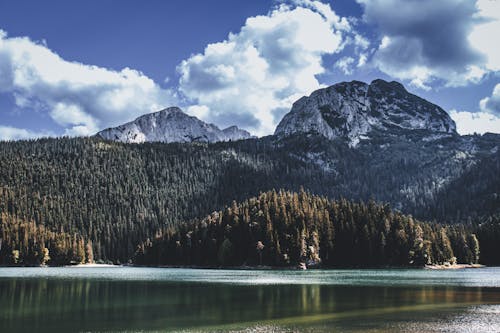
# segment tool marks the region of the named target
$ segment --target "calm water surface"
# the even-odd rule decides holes
[[[392,269],[380,270],[253,271],[115,267],[68,267],[64,268],[0,268],[0,332],[247,332],[500,332],[500,268],[492,268],[446,271]]]

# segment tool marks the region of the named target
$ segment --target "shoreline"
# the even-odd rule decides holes
[[[470,269],[474,269],[490,267],[495,267],[493,266],[488,266],[480,264],[457,264],[451,265],[429,264],[431,265],[417,266],[388,266],[358,267],[354,266],[332,267],[317,267],[319,266],[305,268],[298,266],[236,266],[221,267],[215,266],[192,266],[188,265],[184,266],[180,265],[158,265],[154,266],[142,265],[121,265],[124,267],[133,267],[156,268],[187,269],[201,269],[224,270],[262,271],[285,270],[294,270],[298,271],[309,270],[363,270],[390,269],[396,270],[401,269],[432,270],[451,270]]]
[[[0,266],[0,268],[19,267],[29,267],[52,268],[62,267],[67,268],[117,268],[121,267],[150,268],[191,269],[231,270],[254,271],[267,271],[290,270],[302,271],[305,270],[316,270],[320,269],[325,270],[362,270],[385,269],[403,269],[446,270],[476,269],[490,267],[482,264],[456,264],[452,265],[448,264],[433,264],[417,267],[413,266],[391,266],[369,267],[357,267],[353,266],[339,267],[313,267],[305,268],[297,266],[245,266],[247,265],[230,267],[205,266],[159,265],[154,266],[125,264],[107,264],[88,263],[84,264],[69,265],[53,266],[46,265],[38,266]]]
[[[106,264],[88,263],[84,263],[86,264],[69,265],[59,266],[60,267],[79,268],[86,268],[109,267],[122,267],[122,265]]]
[[[485,268],[486,266],[485,265],[477,264],[463,264],[445,265],[441,265],[434,264],[430,265],[426,265],[422,268],[432,270],[451,270],[470,269]]]

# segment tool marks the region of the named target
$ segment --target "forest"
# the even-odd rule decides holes
[[[296,266],[301,263],[311,267],[339,267],[422,266],[427,264],[462,263],[478,263],[480,254],[479,241],[474,233],[460,225],[445,226],[420,222],[411,217],[392,211],[388,205],[378,205],[371,201],[367,204],[341,200],[337,201],[313,195],[302,190],[298,193],[285,191],[270,191],[239,203],[234,202],[228,207],[202,218],[167,229],[155,238],[140,245],[133,262],[142,265],[167,265],[220,267],[235,266]]]
[[[0,142],[0,211],[2,222],[2,263],[13,263],[12,251],[17,250],[39,259],[42,242],[53,260],[47,263],[88,261],[89,255],[82,256],[81,247],[99,262],[128,263],[133,258],[139,244],[144,244],[147,239],[154,240],[187,221],[218,211],[233,201],[242,202],[260,193],[276,189],[298,192],[302,187],[309,193],[337,200],[345,199],[350,202],[373,202],[435,225],[459,225],[476,234],[481,245],[481,257],[491,263],[500,261],[498,256],[486,254],[500,249],[492,239],[498,235],[498,218],[500,211],[500,152],[494,149],[500,141],[495,135],[473,136],[427,142],[416,134],[406,137],[374,139],[370,144],[363,143],[355,149],[339,141],[330,141],[317,137],[291,137],[284,141],[273,137],[212,144],[164,144],[160,143],[126,144],[105,141],[97,138],[64,138],[9,142]],[[56,246],[48,240],[67,236],[64,247],[67,251],[65,256],[58,256]],[[474,143],[475,154],[463,154],[464,147]],[[37,233],[55,233],[43,237],[43,242],[35,241]],[[35,259],[22,259],[17,263],[36,264]],[[26,226],[18,237],[21,224]]]
[[[62,231],[58,232],[50,231],[42,225],[37,225],[33,222],[27,222],[3,213],[0,216],[0,265],[20,265],[24,266],[55,265],[60,265],[89,263],[93,262],[93,252],[91,242],[76,234],[69,234]]]

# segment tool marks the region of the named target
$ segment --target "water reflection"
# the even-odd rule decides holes
[[[316,285],[236,285],[201,283],[187,283],[103,280],[89,279],[0,278],[0,332],[50,332],[54,331],[77,332],[83,331],[194,330],[237,329],[258,325],[277,325],[281,327],[315,327],[321,331],[341,324],[342,330],[354,329],[360,325],[360,318],[377,325],[386,325],[388,320],[397,320],[402,316],[397,312],[417,312],[423,316],[435,313],[436,309],[452,309],[455,315],[471,306],[489,304],[500,304],[500,291],[494,288],[418,287],[413,288],[387,287]]]

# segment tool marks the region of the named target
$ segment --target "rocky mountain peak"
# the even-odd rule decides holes
[[[291,111],[280,122],[275,132],[277,136],[286,136],[298,133],[317,133],[330,139],[339,138],[346,139],[351,146],[357,145],[360,140],[369,139],[372,134],[379,133],[386,135],[401,135],[408,131],[421,130],[434,134],[451,135],[456,134],[456,127],[454,122],[442,108],[408,92],[402,84],[394,81],[390,82],[379,79],[373,81],[369,84],[359,81],[343,82],[315,91],[309,97],[303,97],[293,104]]]
[[[390,92],[390,91],[402,93],[403,94],[408,92],[404,86],[400,83],[396,81],[387,82],[387,81],[380,79],[375,79],[370,83],[370,87],[373,89],[378,89],[382,91],[386,91]]]
[[[171,107],[160,111],[143,115],[128,123],[112,128],[108,128],[96,134],[99,136],[108,140],[130,143],[155,142],[207,142],[230,141],[251,138],[251,134],[235,126],[232,126],[223,130],[212,124],[208,124],[193,116],[189,116],[177,107]]]

